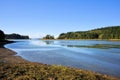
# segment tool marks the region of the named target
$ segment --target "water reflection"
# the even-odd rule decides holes
[[[54,44],[54,41],[52,40],[45,40],[44,42],[47,44]]]

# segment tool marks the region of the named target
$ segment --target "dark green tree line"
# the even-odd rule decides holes
[[[61,33],[58,38],[59,39],[120,39],[120,26],[112,26],[110,27],[100,28],[92,30],[86,31],[81,31],[73,32]]]
[[[49,35],[45,35],[47,36],[43,37],[43,39],[54,39],[54,36]]]
[[[22,35],[13,33],[14,34],[6,34],[5,37],[7,39],[29,39],[29,36]]]
[[[5,35],[3,31],[1,29],[0,32],[0,40],[4,40],[5,39]]]

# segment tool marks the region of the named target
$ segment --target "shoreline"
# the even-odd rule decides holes
[[[19,56],[15,56],[17,53],[11,50],[4,47],[5,44],[10,44],[16,42],[14,41],[10,41],[6,40],[4,41],[0,41],[0,62],[14,63],[27,62],[29,62],[23,59],[23,58]]]
[[[9,44],[14,42],[16,41],[12,41],[4,40],[0,40],[0,48],[4,48],[5,43],[6,44]]]
[[[101,41],[99,40],[111,41],[116,41],[120,42],[120,39],[39,39],[42,40],[96,40]]]
[[[26,71],[27,67],[28,69],[30,65],[30,70],[32,69],[34,71],[36,68],[37,66],[38,72],[36,71],[35,75],[37,76],[37,75],[42,72],[43,73],[41,70],[39,71],[40,68],[45,68],[45,71],[48,73],[45,75],[49,75],[47,76],[51,75],[51,72],[53,75],[53,71],[55,73],[54,75],[58,74],[57,75],[61,74],[65,69],[66,70],[70,70],[66,73],[62,74],[62,75],[66,76],[64,75],[71,77],[75,77],[79,75],[79,77],[82,73],[82,75],[86,75],[84,76],[87,77],[92,78],[89,80],[92,80],[94,76],[95,80],[97,80],[97,77],[102,78],[100,79],[108,80],[106,79],[111,80],[119,80],[119,78],[113,77],[111,76],[98,73],[86,70],[77,69],[73,68],[67,67],[56,65],[49,65],[35,62],[31,62],[23,59],[23,58],[19,56],[15,56],[16,52],[13,51],[9,49],[5,48],[4,49],[3,43],[3,42],[2,41],[2,45],[0,44],[1,45],[0,49],[0,68],[1,72],[0,71],[0,75],[2,75],[8,74],[9,72],[6,70],[9,70],[9,69],[1,70],[2,68],[4,67],[5,69],[6,65],[10,67],[10,68],[10,70],[14,70],[14,66],[16,69],[16,65],[19,69],[19,67],[23,67]],[[19,78],[19,77],[23,78],[27,78],[25,77],[27,76],[19,75],[16,77],[14,78]],[[7,78],[6,77],[5,75],[4,77],[2,76],[2,79],[3,79],[8,79],[8,77],[9,77],[13,78],[10,76],[7,77]],[[59,73],[56,73],[58,69],[60,69],[59,72]],[[57,80],[60,78],[56,79],[55,79],[53,76],[53,80]],[[27,72],[25,71],[25,73],[26,73],[29,71],[29,68],[27,71]],[[48,79],[49,77],[46,79],[50,80],[52,79]],[[5,73],[3,74],[2,73],[3,71]],[[7,44],[7,42],[4,43],[5,44]],[[64,78],[62,79],[66,79],[68,78]],[[44,80],[46,80],[45,77]],[[10,75],[11,75],[11,73],[9,74]],[[70,73],[69,75],[67,74]],[[30,79],[32,78],[31,76]],[[50,73],[49,71],[50,69]],[[38,74],[36,74],[37,72]],[[74,72],[74,76],[73,74]],[[26,75],[28,74],[26,74],[24,74]],[[0,77],[1,80],[1,76]],[[27,77],[29,77],[28,75]],[[61,75],[60,77],[62,77]],[[86,80],[88,79],[84,79]],[[51,70],[52,68],[52,71]],[[70,75],[72,76],[69,76]]]

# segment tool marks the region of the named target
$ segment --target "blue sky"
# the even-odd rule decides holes
[[[10,33],[18,33],[24,35],[28,35],[31,37],[41,37],[47,34],[52,34],[50,35],[58,36],[60,33],[72,31],[83,31],[106,26],[113,26],[120,25],[120,0],[0,0],[0,29],[9,34]]]

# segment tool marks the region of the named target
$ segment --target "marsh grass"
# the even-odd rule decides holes
[[[120,80],[116,78],[115,78],[105,75],[104,75],[97,73],[84,70],[83,70],[72,68],[67,67],[59,65],[49,65],[34,63],[28,62],[26,63],[0,63],[0,79],[3,80]]]

